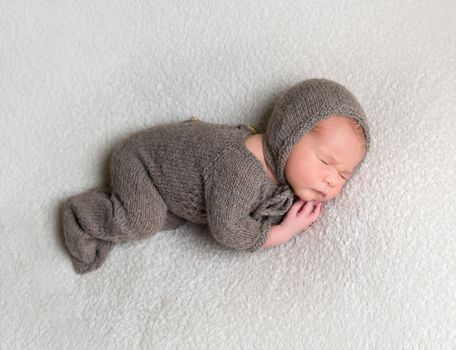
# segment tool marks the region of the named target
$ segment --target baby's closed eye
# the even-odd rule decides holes
[[[338,174],[344,181],[347,181],[347,178],[343,176],[339,171]],[[330,165],[328,163],[323,160],[319,158],[322,163],[326,165]]]

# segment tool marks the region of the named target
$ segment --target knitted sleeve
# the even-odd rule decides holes
[[[220,159],[208,175],[205,191],[207,216],[209,229],[214,238],[223,245],[237,250],[254,251],[262,247],[267,240],[271,225],[270,220],[256,220],[251,215],[260,204],[261,199],[262,183],[258,171],[258,167],[248,159],[237,158],[235,162],[226,156],[225,159]]]

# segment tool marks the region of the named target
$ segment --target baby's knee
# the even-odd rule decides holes
[[[138,156],[138,152],[130,142],[115,149],[111,155],[109,167],[112,190],[115,192],[131,191],[132,185],[144,181],[145,173],[144,166]]]
[[[120,172],[124,169],[127,169],[130,163],[134,156],[132,151],[132,147],[129,143],[125,143],[115,148],[111,155],[109,167],[112,175]]]

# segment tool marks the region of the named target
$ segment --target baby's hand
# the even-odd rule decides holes
[[[308,228],[318,217],[320,213],[321,207],[321,202],[311,201],[306,202],[299,198],[289,209],[280,225],[286,228],[286,230],[295,234]]]

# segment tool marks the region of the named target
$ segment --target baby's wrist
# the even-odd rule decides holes
[[[288,237],[288,239],[290,239],[294,237],[297,233],[297,231],[288,225],[282,223],[277,226],[280,226],[280,230],[282,231],[283,236]]]
[[[292,236],[290,236],[289,231],[283,226],[279,224],[280,225],[272,225],[266,242],[265,243],[263,247],[268,248],[276,246],[282,244],[286,242],[292,238]]]

